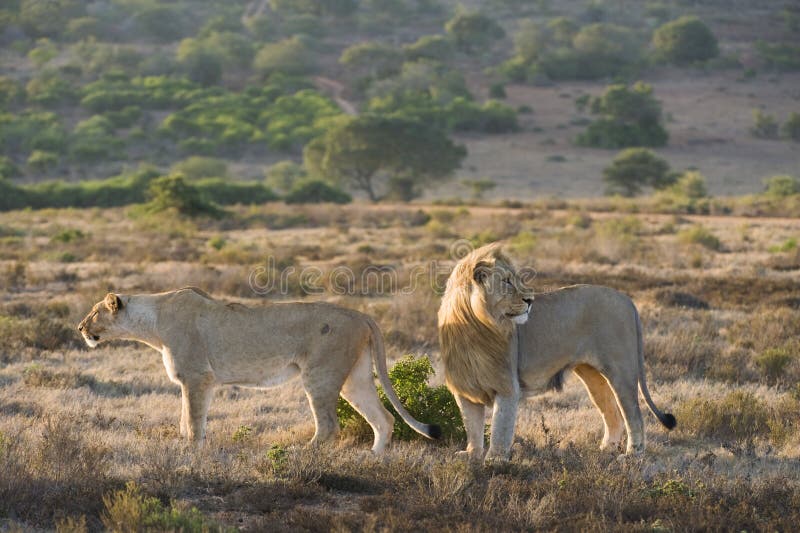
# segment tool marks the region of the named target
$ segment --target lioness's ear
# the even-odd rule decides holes
[[[113,313],[117,312],[123,308],[123,304],[121,300],[117,295],[112,293],[108,293],[104,300],[105,306]]]

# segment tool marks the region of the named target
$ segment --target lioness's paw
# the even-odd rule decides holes
[[[481,452],[462,450],[455,453],[455,456],[459,459],[467,460],[472,461],[480,461],[483,454],[481,450]]]

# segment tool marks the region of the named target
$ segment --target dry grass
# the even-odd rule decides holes
[[[800,334],[795,274],[774,260],[800,232],[798,220],[599,212],[587,204],[562,202],[511,209],[499,207],[351,206],[234,208],[232,220],[200,224],[176,222],[176,238],[165,237],[157,227],[136,226],[120,209],[1,213],[0,228],[14,228],[14,240],[0,248],[0,362],[0,528],[83,530],[117,529],[250,530],[460,530],[791,530],[800,518],[800,429],[798,425],[800,361],[795,340]],[[87,352],[72,329],[92,303],[109,291],[154,291],[195,283],[220,297],[256,305],[264,299],[322,298],[368,312],[380,321],[393,360],[406,353],[427,354],[438,364],[435,314],[455,239],[476,243],[503,237],[517,261],[537,268],[536,289],[586,282],[610,285],[631,294],[642,311],[651,392],[659,405],[676,410],[678,429],[668,435],[647,415],[648,453],[621,461],[597,450],[603,425],[577,379],[569,379],[563,392],[535,397],[521,409],[512,464],[487,468],[456,460],[457,441],[434,447],[423,442],[397,443],[383,457],[372,457],[365,444],[345,434],[336,443],[312,451],[303,446],[314,430],[306,400],[297,382],[264,392],[229,387],[218,390],[211,406],[207,447],[196,452],[178,437],[179,390],[167,380],[158,354],[142,346],[120,342]],[[275,270],[313,266],[323,273],[322,293],[305,297],[299,273],[288,278],[288,295],[253,293],[247,276],[272,256]],[[355,279],[347,294],[334,294],[329,275],[344,266],[359,274],[372,264],[390,268],[400,289],[421,271],[426,274],[409,294],[381,295],[374,279]],[[719,240],[719,246],[705,246],[694,227]],[[432,260],[442,269],[428,275]]]

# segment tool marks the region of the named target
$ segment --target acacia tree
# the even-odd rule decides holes
[[[463,146],[454,144],[441,130],[415,120],[377,115],[364,115],[343,118],[323,135],[310,142],[304,150],[304,164],[312,176],[319,176],[327,180],[365,192],[373,202],[388,194],[407,201],[419,195],[421,189],[438,180],[447,179],[460,165],[467,152]]]

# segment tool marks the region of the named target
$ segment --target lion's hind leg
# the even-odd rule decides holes
[[[618,405],[614,392],[606,378],[592,366],[581,364],[573,369],[574,373],[578,376],[585,386],[592,402],[601,413],[604,421],[604,435],[600,446],[601,450],[613,450],[617,448],[622,440],[625,427],[625,422]]]
[[[358,359],[346,380],[340,393],[343,398],[367,421],[374,433],[374,442],[371,450],[376,454],[383,452],[390,440],[393,432],[394,418],[381,402],[378,396],[372,373],[372,361],[369,351],[365,350]]]
[[[624,418],[627,437],[626,454],[642,453],[645,448],[645,441],[644,424],[638,399],[638,373],[632,373],[626,369],[616,368],[610,368],[607,375],[609,383],[613,391]]]

